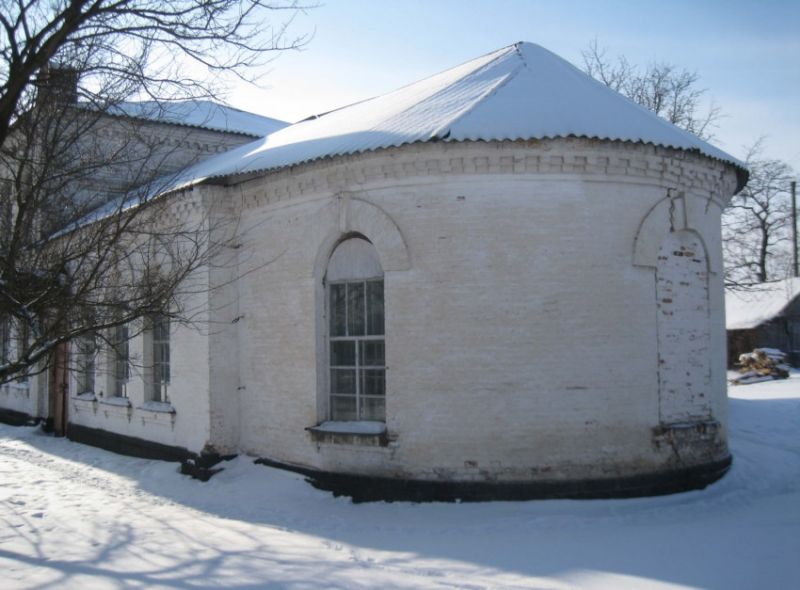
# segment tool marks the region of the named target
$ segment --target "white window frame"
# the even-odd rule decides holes
[[[331,264],[338,249],[351,240],[361,240],[373,250],[368,259],[374,257],[371,264],[363,258],[347,269],[338,268],[334,277],[328,277],[327,273],[324,281],[325,321],[325,378],[326,413],[327,419],[333,421],[386,421],[386,364],[385,287],[384,274],[373,246],[368,240],[358,236],[354,236],[339,243],[330,256],[328,271],[332,270]],[[347,292],[351,285],[361,285],[363,289],[363,311],[364,327],[363,334],[349,335],[348,315],[349,311]],[[367,313],[368,295],[368,283],[380,283],[382,287],[382,334],[369,334]],[[334,286],[345,285],[345,335],[333,335],[333,322],[332,295]],[[353,342],[354,365],[334,365],[332,355],[333,345],[338,342]],[[353,370],[355,378],[354,393],[335,392],[333,372],[338,370]],[[362,351],[365,344],[371,342],[383,342],[383,364],[363,365],[362,360]],[[382,371],[383,395],[368,395],[363,392],[367,371]],[[336,415],[334,404],[336,398],[355,398],[355,417],[345,418]],[[366,406],[365,402],[370,399],[381,400],[383,407],[379,414],[368,415],[365,411]]]
[[[146,342],[149,354],[149,368],[148,399],[155,402],[170,403],[169,394],[169,388],[171,376],[171,322],[169,316],[159,314],[148,317],[148,328],[145,333]]]
[[[13,341],[13,358],[18,361],[22,359],[23,354],[30,343],[30,333],[27,325],[20,320],[10,322],[9,334],[12,334],[11,341]],[[29,375],[24,372],[16,378],[17,386],[25,388],[29,386],[30,382]]]
[[[112,397],[128,398],[128,393],[127,389],[131,374],[130,357],[130,329],[128,324],[121,324],[111,329],[111,338],[109,339],[112,344],[109,349],[109,355],[108,360],[110,368],[110,379],[109,388]]]
[[[96,384],[96,363],[97,341],[94,332],[80,337],[75,340],[76,376],[76,394],[94,393]]]
[[[355,397],[356,405],[356,420],[385,421],[385,373],[386,369],[385,360],[385,308],[384,312],[384,334],[374,335],[367,334],[367,295],[368,284],[375,284],[380,283],[383,290],[384,285],[383,277],[370,279],[338,281],[332,282],[328,285],[329,301],[330,306],[330,293],[333,286],[345,285],[346,292],[351,286],[358,285],[363,286],[364,292],[364,318],[365,326],[363,335],[349,335],[337,336],[329,335],[329,351],[336,342],[354,342],[354,365],[333,365],[329,352],[328,365],[331,376],[334,370],[355,370],[354,394],[339,393],[333,391],[333,379],[329,376],[330,419],[335,419],[333,415],[333,398],[340,398]],[[363,364],[362,358],[365,343],[370,342],[383,344],[383,354],[384,360],[382,364]],[[382,371],[384,386],[384,391],[382,395],[371,395],[364,393],[367,371]],[[367,399],[383,401],[383,411],[381,416],[367,416],[364,407]],[[345,298],[345,326],[349,325],[348,321],[350,309]]]

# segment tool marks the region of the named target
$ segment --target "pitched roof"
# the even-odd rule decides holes
[[[735,290],[727,289],[725,297],[726,315],[726,330],[752,329],[779,316],[794,299],[800,295],[800,278],[789,278],[784,280],[756,285],[747,290]]]
[[[744,165],[735,158],[674,125],[598,82],[566,61],[538,45],[522,42],[498,50],[395,91],[298,122],[257,141],[211,159],[187,171],[175,188],[196,183],[208,178],[274,170],[319,159],[427,141],[514,140],[579,137],[639,142],[697,152],[737,166],[742,185],[746,175]]]
[[[202,128],[217,131],[240,134],[258,138],[263,137],[288,125],[286,122],[233,108],[208,100],[186,100],[171,102],[150,101],[132,102],[123,102],[109,108],[107,112],[112,115],[132,117],[165,123]]]

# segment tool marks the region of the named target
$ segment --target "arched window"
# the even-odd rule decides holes
[[[326,274],[328,325],[329,419],[336,421],[385,421],[385,368],[384,293],[383,271],[376,249],[369,241],[359,236],[344,240],[337,246],[330,258]]]

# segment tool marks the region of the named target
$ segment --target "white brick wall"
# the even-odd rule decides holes
[[[434,479],[521,480],[613,476],[657,471],[675,463],[673,450],[653,439],[659,420],[659,335],[656,318],[656,256],[669,230],[669,205],[680,193],[681,229],[696,231],[705,245],[709,262],[709,404],[712,416],[722,423],[721,443],[698,449],[689,461],[704,462],[725,457],[724,323],[722,298],[719,214],[737,184],[731,167],[700,156],[651,146],[584,140],[490,143],[423,144],[325,161],[258,177],[233,187],[202,187],[197,194],[238,225],[239,249],[223,253],[204,279],[217,286],[209,294],[210,323],[204,333],[181,327],[174,332],[172,401],[177,413],[168,420],[133,409],[132,416],[86,401],[70,415],[78,423],[197,450],[209,441],[220,451],[239,450],[294,464],[335,471]],[[324,420],[322,278],[327,257],[338,239],[351,230],[365,234],[375,245],[385,272],[388,447],[315,443],[305,429]],[[133,392],[134,407],[143,392]]]
[[[718,227],[719,211],[735,187],[734,171],[708,159],[649,146],[583,141],[414,146],[320,163],[255,179],[228,192],[241,195],[245,261],[240,285],[241,445],[244,450],[274,459],[325,469],[428,478],[507,479],[601,476],[654,471],[675,458],[654,446],[652,429],[659,425],[658,339],[654,268],[634,264],[634,246],[641,225],[669,189],[681,189],[687,202],[700,201]],[[303,429],[320,421],[318,379],[316,307],[314,270],[344,229],[363,232],[375,242],[385,267],[387,318],[387,424],[394,441],[386,448],[315,444]],[[724,372],[719,279],[711,277],[709,309],[713,355],[709,360],[714,417],[724,422]],[[410,257],[410,268],[394,270],[385,262],[403,245],[381,245],[390,226],[398,228]],[[718,262],[719,233],[702,236]],[[371,219],[356,202],[372,203],[385,219]],[[669,227],[646,227],[661,242]]]
[[[213,323],[209,322],[209,285],[212,270],[202,266],[187,280],[183,289],[189,294],[181,300],[192,320],[190,326],[172,322],[170,331],[171,377],[168,389],[169,402],[175,413],[145,409],[145,405],[151,398],[152,360],[145,348],[146,337],[140,324],[130,326],[131,334],[137,334],[129,341],[130,373],[127,390],[130,407],[120,406],[118,400],[107,401],[112,394],[108,350],[102,350],[98,353],[95,380],[95,400],[77,398],[76,375],[70,374],[68,417],[70,423],[200,452],[211,439],[210,412],[210,348],[215,343]],[[173,219],[163,219],[166,224],[174,223],[175,218],[185,220],[188,227],[208,226],[207,213],[202,204],[202,190],[174,199],[172,210]],[[41,386],[37,388],[37,394],[47,400],[46,383],[42,380]],[[32,415],[45,415],[47,406],[41,411]],[[221,356],[217,362],[225,362]],[[70,366],[75,365],[74,357]]]
[[[37,389],[29,383],[8,383],[10,384],[0,385],[0,408],[24,413],[33,416],[37,416]]]

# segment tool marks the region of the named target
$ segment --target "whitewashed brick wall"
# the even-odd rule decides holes
[[[523,480],[617,476],[658,471],[676,463],[671,449],[653,438],[660,425],[659,334],[657,319],[656,257],[678,209],[682,217],[675,229],[695,231],[705,245],[708,264],[708,405],[711,417],[721,422],[720,441],[691,455],[696,463],[724,458],[726,420],[724,326],[719,213],[737,185],[732,167],[698,155],[650,146],[586,140],[545,141],[462,144],[423,144],[318,162],[254,178],[237,186],[204,186],[196,193],[221,216],[237,224],[237,248],[223,253],[203,278],[211,285],[207,331],[178,328],[173,335],[173,383],[170,391],[176,415],[153,417],[135,408],[144,391],[132,389],[133,412],[125,413],[98,403],[78,402],[70,418],[78,423],[199,451],[207,442],[222,452],[238,450],[293,464],[335,471],[432,479]],[[321,282],[327,257],[338,239],[349,232],[361,232],[375,244],[385,272],[388,447],[316,443],[305,429],[324,420],[322,293]]]
[[[510,479],[611,476],[655,471],[672,460],[668,451],[653,444],[653,429],[659,426],[658,338],[654,268],[634,263],[634,246],[642,223],[670,189],[681,191],[685,202],[699,201],[718,226],[720,210],[736,186],[732,168],[702,157],[649,146],[577,140],[544,142],[413,146],[325,162],[262,177],[223,191],[242,202],[242,250],[250,260],[240,262],[239,345],[241,364],[241,448],[277,460],[325,469],[425,478]],[[304,429],[321,421],[317,373],[326,367],[317,354],[318,331],[315,265],[343,230],[360,231],[375,243],[386,269],[387,424],[392,442],[386,448],[314,443]],[[725,421],[721,282],[712,277],[709,302],[712,353],[708,360],[712,375],[709,393],[714,418]],[[407,269],[386,268],[385,257],[397,256],[398,245],[381,245],[389,225],[398,229],[411,261]],[[718,232],[703,236],[716,277],[721,273]],[[370,219],[356,203],[373,204],[385,219]],[[670,228],[646,228],[660,243]],[[363,228],[346,220],[360,217]]]
[[[112,396],[107,351],[99,352],[95,382],[95,399],[79,399],[75,385],[76,375],[71,375],[68,419],[70,423],[200,452],[211,439],[210,371],[211,363],[210,348],[213,342],[214,323],[209,321],[209,291],[210,269],[203,266],[190,277],[183,289],[190,294],[183,298],[183,304],[192,320],[191,326],[171,322],[170,345],[171,377],[168,389],[169,405],[160,409],[165,410],[172,408],[173,412],[149,410],[146,404],[153,396],[148,389],[151,377],[151,362],[145,350],[145,333],[140,333],[131,339],[129,346],[131,373],[127,388],[129,407],[119,405],[119,400],[108,400]],[[171,213],[184,219],[188,227],[207,226],[207,212],[201,201],[201,193],[197,192],[174,200]],[[131,326],[131,333],[141,332],[141,326]],[[175,221],[170,219],[164,221],[170,225]]]

